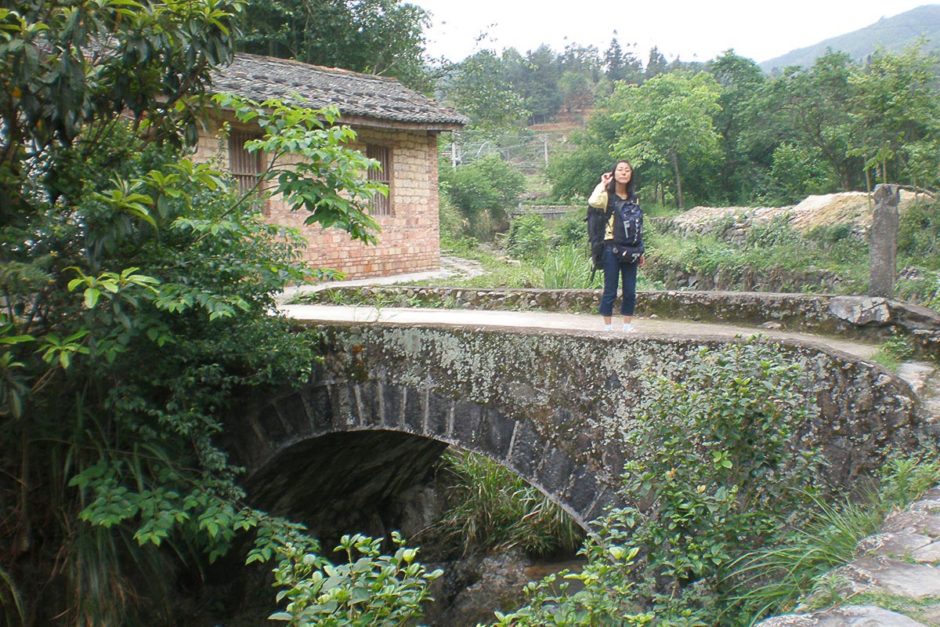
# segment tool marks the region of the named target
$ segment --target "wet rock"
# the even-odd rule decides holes
[[[428,625],[443,627],[472,627],[480,623],[490,624],[495,620],[494,610],[513,610],[523,601],[522,589],[532,578],[530,574],[536,562],[517,551],[509,551],[498,554],[482,556],[470,556],[462,560],[434,566],[445,568],[445,575],[436,582],[431,591],[437,602],[426,611],[424,619]]]

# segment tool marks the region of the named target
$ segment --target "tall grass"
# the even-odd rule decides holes
[[[586,289],[591,287],[592,262],[586,253],[584,246],[566,245],[552,250],[551,254],[545,258],[541,265],[541,269],[543,273],[543,287],[549,289]]]
[[[863,490],[858,499],[831,504],[813,496],[814,508],[798,528],[793,530],[781,541],[742,556],[735,563],[726,582],[739,592],[731,595],[731,601],[745,608],[755,622],[765,615],[793,610],[799,600],[814,590],[828,572],[849,562],[854,558],[858,542],[878,529],[891,511],[914,500],[940,481],[940,461],[933,452],[915,455],[893,457],[884,466],[878,486]]]
[[[4,619],[3,624],[11,625],[20,624],[25,624],[26,620],[24,606],[21,595],[13,578],[0,566],[0,605],[3,610],[0,614]]]
[[[473,550],[492,549],[502,550],[517,547],[534,556],[545,556],[560,552],[572,552],[580,545],[584,534],[564,510],[512,472],[486,457],[468,452],[449,452],[444,456],[445,468],[451,486],[448,492],[448,509],[432,528],[450,545],[466,554]]]

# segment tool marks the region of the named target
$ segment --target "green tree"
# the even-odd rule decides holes
[[[522,98],[512,87],[507,74],[507,68],[492,50],[482,50],[464,60],[453,68],[452,74],[444,85],[447,100],[458,110],[470,117],[474,127],[489,130],[505,129],[527,118],[529,114],[525,109]]]
[[[665,73],[668,69],[668,63],[665,57],[658,49],[659,48],[655,46],[651,48],[645,70],[644,76],[645,80],[649,80],[661,74]]]
[[[684,207],[683,168],[713,168],[720,159],[719,136],[714,126],[714,117],[720,110],[719,103],[720,87],[713,77],[706,73],[691,74],[683,72],[671,72],[647,81],[641,86],[618,85],[610,100],[614,119],[620,127],[612,152],[632,160],[639,166],[649,163],[670,167],[678,207]]]
[[[441,171],[441,188],[448,198],[466,217],[475,236],[485,239],[490,239],[496,230],[505,225],[508,217],[508,210],[514,207],[524,188],[525,180],[522,174],[497,155],[490,155],[455,169],[445,169]]]
[[[865,158],[866,181],[870,181],[868,171],[875,168],[882,183],[905,180],[916,186],[934,187],[938,181],[938,150],[940,146],[940,109],[938,105],[936,85],[936,58],[922,53],[919,47],[914,47],[901,54],[893,54],[881,51],[873,55],[865,65],[853,72],[849,80],[853,88],[854,100],[851,104],[853,125],[851,153]]]
[[[556,113],[561,107],[563,100],[558,84],[561,71],[560,61],[557,54],[547,45],[541,45],[534,50],[527,52],[524,58],[519,57],[518,62],[513,58],[507,58],[514,50],[503,52],[503,63],[512,63],[509,69],[511,85],[522,96],[524,107],[530,112],[532,121],[544,122]]]
[[[617,38],[617,31],[614,31],[610,44],[604,56],[605,75],[611,81],[624,81],[634,83],[642,82],[643,70],[641,63],[631,51],[624,51]]]
[[[770,174],[772,190],[767,199],[777,203],[787,204],[799,202],[809,194],[819,194],[826,193],[837,186],[835,174],[817,149],[811,146],[799,146],[783,142],[776,148],[773,155],[773,162]]]
[[[276,292],[310,273],[299,262],[301,242],[295,233],[264,223],[252,195],[239,195],[229,177],[188,157],[213,68],[231,59],[238,2],[137,3],[120,0],[78,3],[50,1],[0,9],[0,199],[0,291],[0,509],[0,537],[8,550],[0,554],[0,600],[9,624],[179,624],[175,570],[197,571],[229,550],[239,533],[247,535],[250,562],[272,558],[280,545],[316,552],[316,543],[297,526],[248,507],[218,438],[225,417],[238,412],[253,390],[301,383],[315,361],[312,333],[293,333],[287,320],[273,315]],[[354,139],[351,129],[335,126],[337,111],[297,110],[272,101],[256,105],[224,97],[241,121],[259,123],[264,135],[248,146],[272,157],[261,186],[280,192],[293,208],[312,211],[307,222],[337,226],[368,242],[376,225],[363,210],[376,188],[360,178],[372,163],[346,144]]]
[[[565,71],[558,80],[558,89],[563,98],[564,108],[568,113],[586,110],[590,107],[594,100],[594,85],[591,81],[589,76],[583,72],[573,71]]]
[[[600,107],[589,119],[584,130],[572,134],[570,140],[575,149],[570,152],[561,152],[552,156],[547,168],[547,175],[552,187],[552,196],[559,200],[586,199],[599,180],[600,174],[611,169],[613,158],[609,147],[615,142],[620,127],[605,107]]]
[[[747,104],[762,87],[765,81],[764,73],[755,62],[735,54],[733,50],[729,50],[708,63],[708,72],[713,75],[721,88],[719,100],[720,111],[715,117],[715,128],[721,136],[721,144],[724,156],[718,181],[724,199],[740,202],[746,202],[754,197],[756,184],[759,180],[759,155],[752,155],[741,138],[745,129],[755,122],[749,114]]]
[[[850,57],[843,53],[829,51],[809,69],[794,67],[786,68],[781,76],[767,82],[748,103],[750,123],[741,140],[750,143],[752,153],[761,152],[768,167],[777,144],[786,143],[800,147],[805,152],[817,152],[836,175],[841,190],[852,190],[861,172],[860,160],[849,153],[853,131],[849,105],[854,99],[850,78],[853,69]]]
[[[276,2],[261,0],[247,0],[241,21],[245,34],[239,41],[239,50],[374,74],[394,76],[413,88],[426,91],[430,89],[430,79],[424,63],[425,40],[424,30],[429,24],[428,12],[417,5],[399,0],[319,0],[312,2],[297,0],[280,0]]]

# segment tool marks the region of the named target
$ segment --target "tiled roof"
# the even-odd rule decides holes
[[[466,117],[404,86],[394,79],[313,65],[290,60],[239,53],[230,66],[217,70],[213,76],[213,91],[228,92],[259,101],[271,98],[293,101],[299,95],[301,99],[296,103],[316,108],[336,104],[344,118],[366,118],[378,121],[405,123],[446,130],[466,125],[470,121]]]

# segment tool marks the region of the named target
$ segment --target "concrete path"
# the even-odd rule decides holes
[[[624,337],[620,329],[619,318],[615,317],[614,332],[604,332],[602,318],[595,314],[580,314],[533,312],[406,308],[377,308],[372,306],[296,305],[283,305],[279,308],[290,318],[307,321],[411,324],[468,327],[518,328],[595,333]],[[625,337],[686,337],[720,338],[747,337],[759,334],[775,340],[786,340],[822,346],[869,361],[877,350],[877,345],[804,333],[788,332],[764,328],[648,318],[634,318],[636,332]]]

